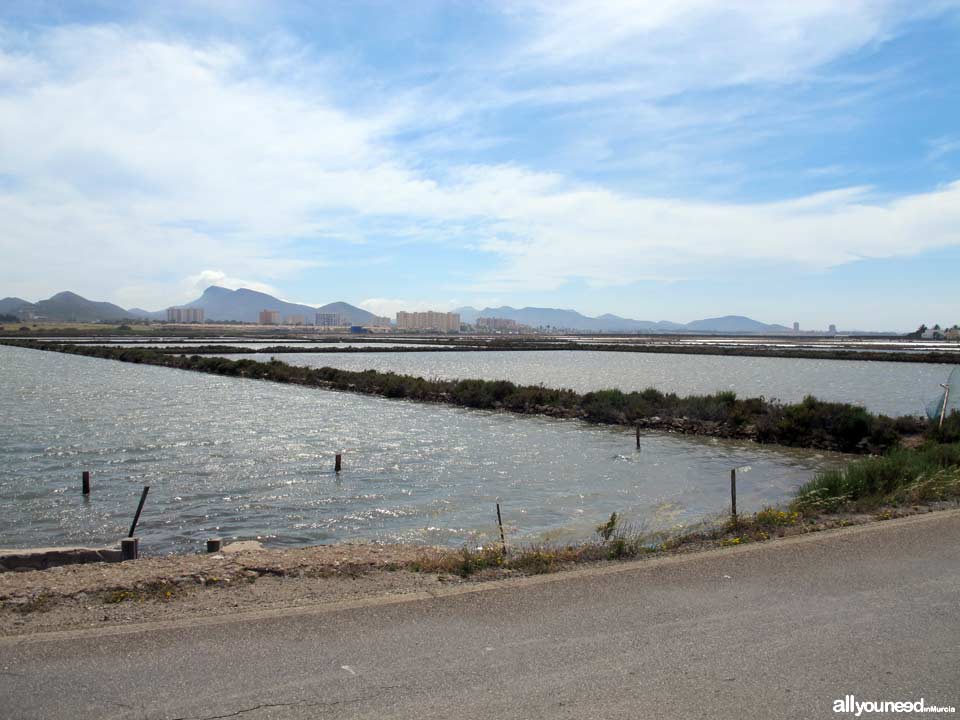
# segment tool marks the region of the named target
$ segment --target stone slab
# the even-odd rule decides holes
[[[75,547],[47,547],[45,548],[0,548],[0,572],[23,570],[41,570],[56,566],[72,564],[96,562],[118,562],[122,560],[122,555],[120,549],[115,547],[99,548]]]

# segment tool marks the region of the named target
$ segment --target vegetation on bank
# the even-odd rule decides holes
[[[315,343],[362,342],[364,346],[349,348],[302,347],[296,344],[254,348],[216,344],[218,336],[203,326],[179,326],[174,330],[178,336],[186,338],[210,338],[212,344],[193,346],[168,346],[157,350],[177,354],[324,353],[518,351],[593,351],[662,354],[868,361],[944,364],[955,364],[960,357],[956,352],[919,352],[867,350],[846,350],[827,347],[809,348],[752,345],[732,346],[678,344],[663,335],[653,341],[622,343],[586,343],[567,341],[553,341],[537,338],[452,336],[431,338],[398,336],[328,336],[300,340]],[[14,338],[76,337],[79,342],[84,338],[130,337],[163,339],[171,334],[171,328],[161,325],[131,324],[115,326],[92,324],[62,327],[40,326],[0,326],[0,338]],[[237,334],[253,340],[275,339],[276,328],[257,329],[244,326]],[[418,347],[377,347],[399,342]],[[292,333],[290,339],[303,338],[302,333]]]
[[[755,398],[740,399],[733,391],[683,397],[653,389],[631,392],[610,389],[581,394],[572,390],[476,379],[454,380],[432,380],[389,372],[343,370],[329,367],[315,368],[292,366],[272,358],[268,362],[196,355],[174,355],[147,348],[99,347],[60,343],[10,343],[25,347],[244,378],[259,379],[426,402],[434,402],[473,408],[581,419],[588,422],[665,429],[694,434],[753,439],[760,442],[859,453],[881,453],[897,445],[903,437],[933,432],[928,421],[913,417],[892,418],[867,412],[864,408],[847,404],[824,402],[809,396],[799,403],[787,404]]]
[[[942,444],[933,439],[917,449],[893,448],[886,455],[850,461],[845,467],[820,472],[812,481],[801,487],[788,509],[767,507],[755,513],[703,522],[676,532],[648,532],[643,528],[623,523],[617,512],[598,527],[593,538],[576,544],[560,545],[540,544],[506,548],[496,542],[475,549],[470,547],[431,556],[415,563],[411,568],[419,571],[448,573],[466,577],[491,571],[506,570],[526,574],[554,572],[577,563],[632,559],[668,552],[715,547],[733,547],[793,535],[909,514],[911,507],[954,501],[960,506],[960,422],[960,414],[954,412],[948,423],[956,437],[954,442]],[[872,510],[872,518],[861,515]]]
[[[818,350],[753,346],[729,347],[660,344],[587,344],[572,342],[546,342],[534,340],[442,338],[430,341],[408,339],[401,337],[380,340],[362,339],[363,347],[306,347],[295,345],[279,345],[255,348],[217,344],[186,346],[172,345],[156,349],[161,352],[176,354],[280,354],[294,353],[313,354],[338,353],[471,352],[511,351],[519,352],[544,351],[594,351],[636,353],[816,359],[947,364],[956,363],[960,358],[960,354],[939,352],[916,353],[826,349]],[[359,342],[356,338],[337,338],[312,341],[315,342]],[[408,343],[416,347],[390,347],[395,342]]]
[[[792,505],[795,510],[810,514],[848,509],[866,510],[882,506],[960,499],[960,442],[947,443],[930,442],[917,449],[894,448],[883,455],[853,461],[839,468],[823,471],[799,489]],[[950,424],[960,429],[960,415],[953,413]]]
[[[592,538],[573,544],[534,544],[505,547],[497,541],[475,548],[466,546],[457,551],[425,554],[407,568],[419,572],[445,573],[466,578],[471,576],[496,577],[504,571],[527,575],[555,572],[582,563],[636,559],[673,553],[732,547],[767,541],[773,538],[799,535],[899,516],[912,514],[912,510],[896,511],[888,509],[871,517],[843,515],[826,516],[797,510],[768,507],[755,513],[722,520],[705,521],[678,531],[648,532],[645,528],[623,523],[617,513],[613,513],[608,521],[600,525]]]

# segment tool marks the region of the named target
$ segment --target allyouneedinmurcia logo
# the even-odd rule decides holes
[[[834,701],[832,710],[836,713],[848,713],[856,717],[860,717],[864,714],[877,713],[955,713],[955,708],[951,706],[928,706],[923,698],[915,701],[859,701],[852,693]]]

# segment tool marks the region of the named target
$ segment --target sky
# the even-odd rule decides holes
[[[206,286],[248,287],[314,305],[341,300],[390,316],[398,310],[539,306],[677,322],[733,314],[811,329],[913,330],[917,325],[960,321],[960,0],[658,0],[412,0],[408,2],[208,0],[149,2],[4,0],[0,16],[0,294],[35,301],[67,288],[91,299],[154,310],[195,299]]]

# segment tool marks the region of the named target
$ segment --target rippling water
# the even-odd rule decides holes
[[[315,367],[328,366],[352,370],[376,369],[433,378],[472,378],[512,380],[517,383],[569,388],[582,392],[601,389],[641,390],[650,387],[686,395],[734,389],[741,397],[763,396],[793,402],[811,393],[821,399],[862,405],[873,411],[893,415],[922,415],[927,402],[940,394],[939,383],[945,382],[952,365],[864,361],[852,361],[587,351],[528,351],[520,352],[475,352],[347,354],[285,354],[276,356],[285,363]],[[244,357],[264,361],[266,355],[229,355],[233,360]]]
[[[730,467],[750,466],[740,479],[739,502],[744,512],[783,500],[816,469],[837,460],[808,452],[652,434],[644,437],[642,452],[636,452],[632,432],[578,423],[432,406],[0,346],[0,458],[0,545],[13,546],[107,543],[125,535],[143,484],[152,486],[138,532],[146,552],[195,551],[206,537],[261,538],[277,546],[353,540],[407,541],[455,546],[483,542],[495,535],[495,501],[501,499],[508,535],[515,540],[584,538],[614,510],[652,529],[687,523],[725,510]],[[80,495],[80,471],[92,470],[93,495],[86,501]],[[344,448],[344,470],[338,478],[332,471],[334,453]]]

